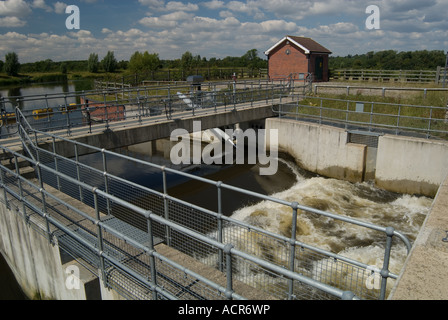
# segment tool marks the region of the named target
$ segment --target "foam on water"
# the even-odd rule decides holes
[[[318,209],[368,222],[385,227],[392,227],[406,235],[411,241],[415,239],[431,207],[433,199],[422,197],[395,194],[376,188],[370,183],[352,183],[344,181],[319,177],[306,178],[294,164],[282,159],[297,176],[297,181],[290,189],[271,195],[274,197]],[[321,248],[381,269],[383,262],[386,236],[382,233],[307,212],[299,211],[297,222],[297,240],[307,244]],[[263,201],[254,205],[242,208],[233,213],[232,218],[243,221],[270,231],[289,237],[291,237],[292,211],[289,207],[267,201]],[[406,246],[398,239],[394,239],[389,270],[398,275],[407,256]],[[313,260],[313,268],[320,271],[323,265],[327,268],[332,268],[333,259]],[[282,252],[277,248],[271,248],[273,252]],[[239,246],[246,246],[243,242]]]

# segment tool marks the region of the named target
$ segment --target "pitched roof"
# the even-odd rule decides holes
[[[265,55],[269,55],[270,52],[286,40],[290,41],[291,42],[303,50],[304,50],[305,54],[314,53],[324,53],[331,54],[332,52],[315,41],[313,39],[305,37],[287,36],[286,36],[278,42],[273,46],[265,52]]]

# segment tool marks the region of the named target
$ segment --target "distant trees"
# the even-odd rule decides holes
[[[18,55],[14,52],[10,52],[5,55],[5,58],[4,69],[8,76],[17,76],[20,68],[20,64],[19,62]]]
[[[265,67],[263,59],[260,58],[258,54],[258,50],[256,49],[252,49],[248,51],[241,58],[243,64],[248,68],[252,70],[263,68]]]
[[[154,71],[160,68],[161,62],[157,53],[149,54],[147,50],[143,53],[136,51],[131,57],[128,65],[128,69],[133,73],[149,72]]]
[[[101,62],[102,68],[103,66],[104,71],[109,72],[115,72],[117,68],[117,61],[114,56],[114,52],[112,51],[108,51],[106,55]]]
[[[94,53],[91,53],[89,56],[88,61],[87,68],[88,66],[88,71],[92,73],[97,73],[99,69],[99,64],[98,55]]]
[[[344,57],[329,57],[329,63],[330,69],[366,69],[389,70],[435,70],[439,66],[445,66],[446,54],[443,50],[435,50],[431,51],[425,50],[416,51],[398,52],[394,50],[383,50],[385,51],[374,52],[372,51],[365,54],[357,55],[348,55]]]

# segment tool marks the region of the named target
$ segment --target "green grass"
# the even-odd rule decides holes
[[[378,95],[364,95],[360,90],[356,94],[334,94],[318,93],[317,95],[311,94],[308,98],[301,101],[299,106],[291,107],[289,111],[318,118],[335,120],[344,122],[347,121],[364,125],[368,125],[371,123],[390,128],[397,128],[398,126],[405,130],[417,131],[426,133],[428,129],[444,131],[448,132],[448,123],[444,123],[447,110],[448,96],[448,92],[432,92],[428,91],[425,98],[423,92],[414,92],[412,93],[401,91],[398,94],[382,96],[380,90]],[[430,132],[431,135],[447,139],[448,134],[439,132]],[[364,105],[363,112],[356,112],[357,102]],[[413,88],[431,88],[427,85],[414,85],[407,85]],[[323,99],[322,103],[320,98],[326,98],[330,100]],[[320,110],[321,102],[323,108]],[[375,85],[369,85],[375,87]]]

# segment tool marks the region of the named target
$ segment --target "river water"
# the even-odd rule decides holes
[[[375,188],[371,182],[352,183],[318,176],[302,170],[287,156],[281,155],[279,159],[279,170],[275,176],[259,176],[259,165],[242,165],[208,166],[204,165],[188,168],[190,172],[210,179],[290,201],[295,201],[304,205],[385,226],[391,226],[402,232],[413,241],[430,209],[433,199],[422,197],[396,194]],[[384,252],[384,237],[378,237],[378,233],[353,228],[345,224],[334,223],[325,218],[319,218],[310,214],[299,212],[297,239],[308,244],[333,251],[362,262],[380,267]],[[233,195],[223,198],[223,211],[227,215],[277,233],[287,235],[291,222],[291,210],[270,203]],[[216,210],[216,188],[186,181],[178,181],[169,188],[169,194],[209,209]],[[160,188],[160,186],[152,185],[151,172],[123,160],[110,167],[122,177],[143,185]],[[4,261],[0,258],[0,282],[12,284],[0,286],[0,299],[12,298],[21,300],[24,296],[18,291],[12,275]],[[406,247],[399,241],[395,241],[394,249],[390,267],[391,272],[398,274],[406,257]],[[149,155],[126,149],[115,150],[143,160],[165,165],[170,163],[160,154]],[[102,161],[90,154],[91,162],[100,166]]]
[[[239,165],[219,167],[213,170],[212,166],[202,166],[193,170],[203,170],[203,174],[198,174],[215,181],[221,181],[227,184],[257,192],[292,202],[297,202],[303,205],[391,228],[404,233],[413,243],[431,207],[433,199],[426,197],[399,194],[382,190],[375,187],[372,182],[355,183],[322,177],[303,170],[287,155],[279,155],[279,170],[275,176],[259,176],[259,165]],[[331,219],[299,211],[297,237],[299,241],[330,251],[381,269],[384,256],[385,235],[372,230],[337,222]],[[292,223],[290,208],[265,201],[256,201],[243,195],[233,194],[223,200],[223,213],[234,218],[282,235],[289,237]],[[208,209],[216,210],[216,187],[199,183],[185,182],[169,188],[169,194]],[[389,271],[399,274],[407,255],[407,249],[403,242],[395,237]],[[129,168],[129,174],[140,183],[147,181],[141,168]],[[154,162],[158,159],[133,152],[131,156]],[[164,158],[158,154],[159,159]]]

